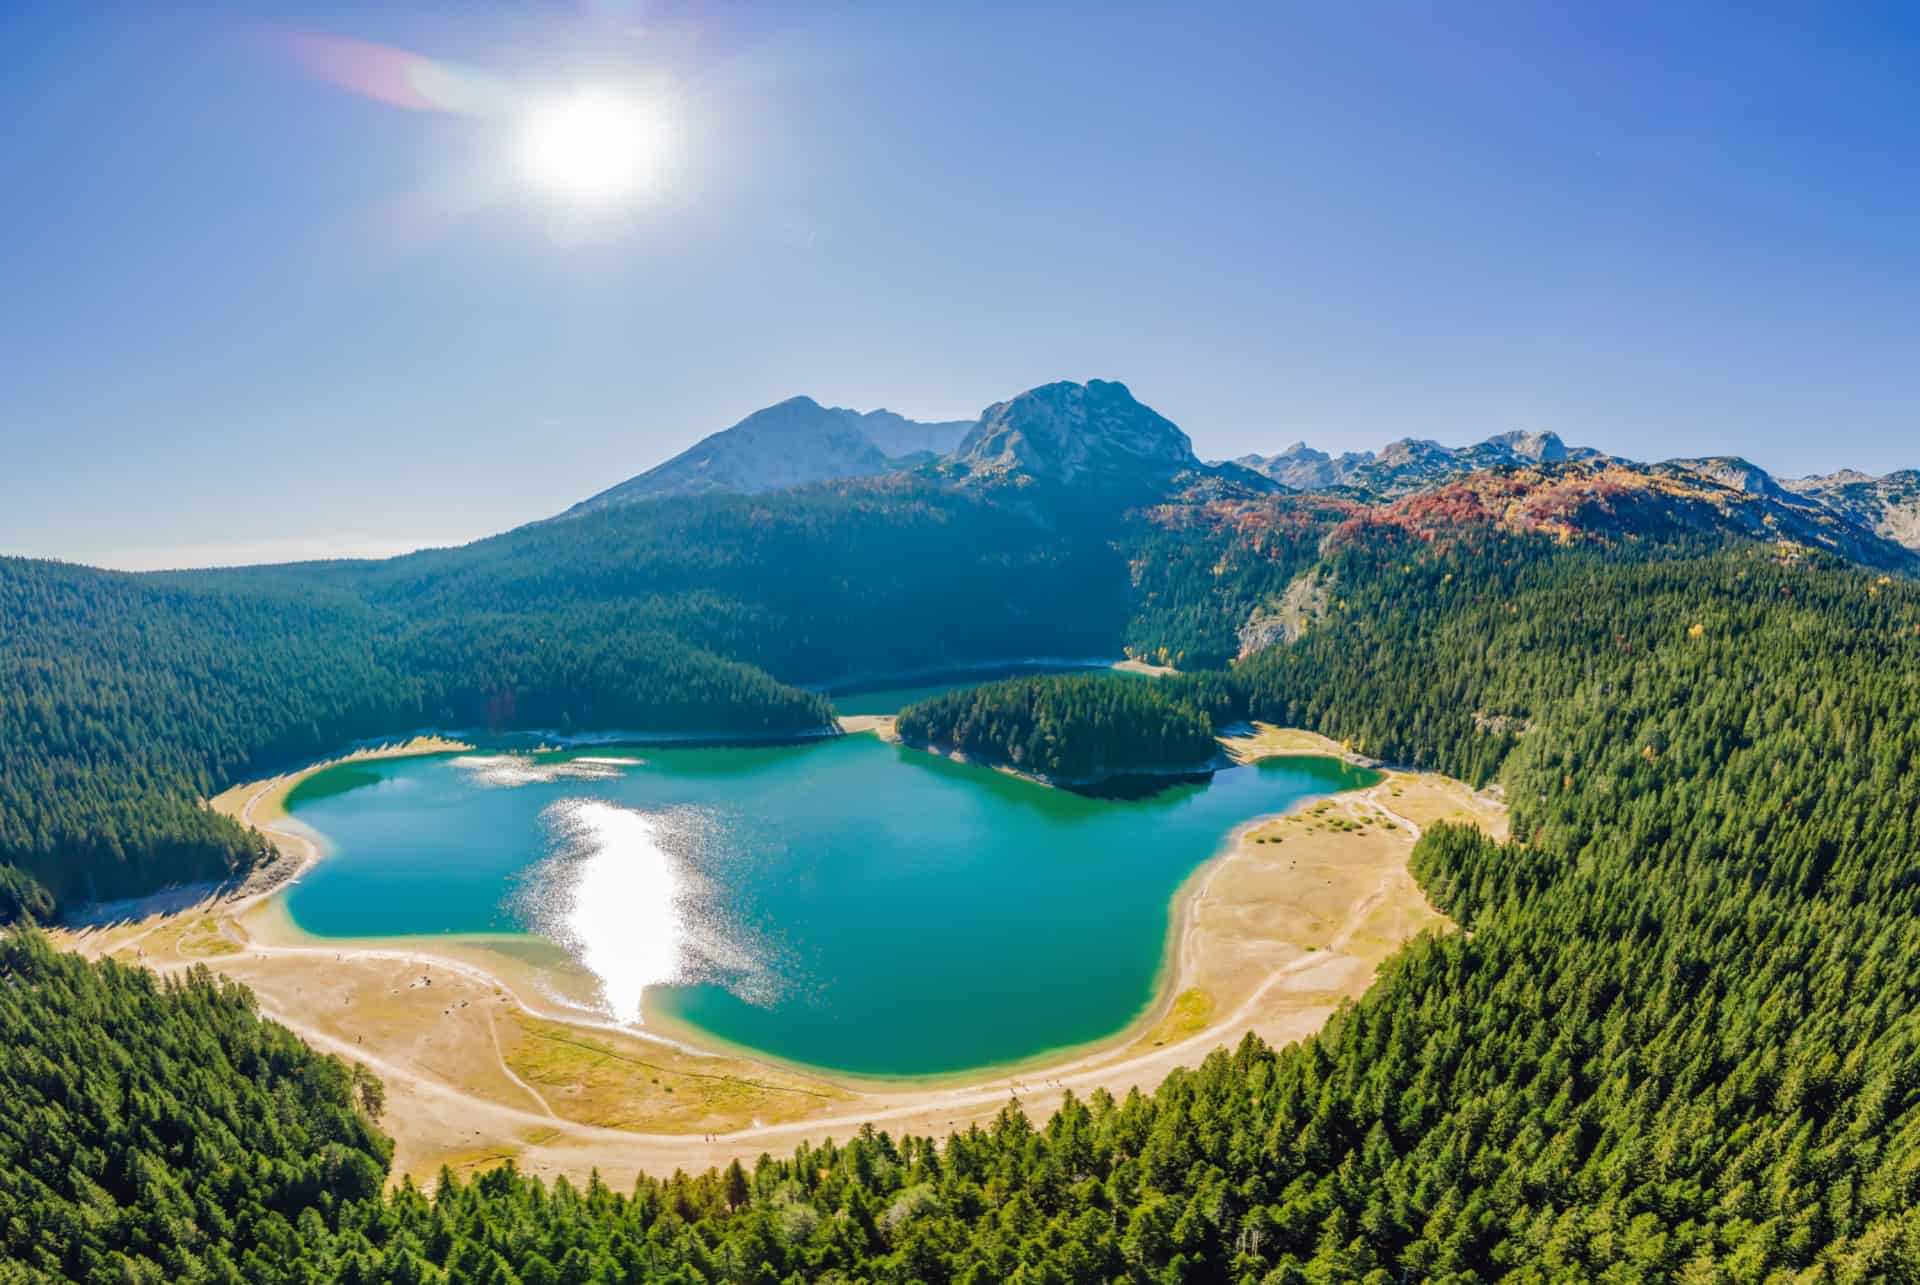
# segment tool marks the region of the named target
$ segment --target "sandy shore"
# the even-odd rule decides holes
[[[279,856],[236,880],[202,882],[165,888],[147,896],[87,904],[72,908],[61,920],[69,930],[93,929],[201,912],[219,903],[232,915],[295,879],[322,854],[309,831],[292,823],[284,807],[288,796],[301,781],[320,771],[344,762],[464,751],[474,748],[467,743],[428,734],[359,748],[275,777],[234,786],[206,802],[209,807],[271,837]]]
[[[1498,801],[1440,776],[1388,772],[1376,786],[1243,824],[1175,897],[1166,980],[1157,1004],[1117,1039],[1029,1070],[985,1072],[971,1080],[930,1085],[840,1080],[733,1054],[707,1052],[605,1025],[581,1009],[591,984],[554,946],[516,936],[342,943],[305,938],[271,896],[254,895],[63,934],[70,947],[171,971],[202,963],[253,988],[264,1011],[324,1050],[367,1064],[387,1083],[386,1129],[397,1138],[395,1173],[429,1181],[443,1164],[469,1171],[512,1159],[528,1172],[581,1176],[593,1168],[619,1186],[639,1172],[690,1171],[849,1132],[867,1120],[892,1130],[939,1134],[990,1117],[1016,1097],[1037,1118],[1054,1109],[1065,1092],[1152,1090],[1169,1072],[1251,1032],[1280,1045],[1316,1031],[1340,1003],[1365,991],[1380,964],[1414,933],[1448,928],[1407,874],[1407,858],[1422,827],[1440,820],[1468,821],[1504,837],[1506,813]],[[319,849],[283,816],[290,777],[223,794],[219,801],[311,862]],[[1226,742],[1236,757],[1342,752],[1339,745],[1308,733],[1261,727]],[[438,753],[458,745],[416,742],[381,753]]]

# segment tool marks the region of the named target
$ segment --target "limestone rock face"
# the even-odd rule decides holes
[[[1667,461],[1671,465],[1692,472],[1735,490],[1752,495],[1777,496],[1783,494],[1782,489],[1766,471],[1744,459],[1736,457],[1708,457]]]
[[[1482,446],[1508,451],[1517,457],[1544,463],[1562,463],[1570,457],[1568,449],[1560,437],[1551,431],[1532,432],[1514,431],[1490,437]]]
[[[1358,468],[1373,461],[1373,454],[1363,452],[1347,452],[1335,457],[1297,441],[1275,456],[1252,454],[1238,458],[1235,463],[1265,476],[1288,489],[1300,491],[1325,490],[1345,484]]]
[[[1589,448],[1570,447],[1552,431],[1510,431],[1469,446],[1451,448],[1432,440],[1407,438],[1394,441],[1376,452],[1350,452],[1334,457],[1297,442],[1276,456],[1247,455],[1235,462],[1295,491],[1312,491],[1348,488],[1376,499],[1395,498],[1479,469],[1600,459],[1600,453]]]
[[[1275,645],[1296,642],[1323,616],[1331,596],[1332,584],[1317,570],[1309,570],[1296,577],[1277,600],[1257,608],[1238,630],[1239,649],[1238,658],[1243,659]]]
[[[1854,470],[1844,470],[1828,475],[1785,480],[1780,483],[1786,490],[1814,501],[1885,538],[1920,553],[1920,470],[1908,469],[1877,477]]]
[[[1069,486],[1127,485],[1159,481],[1200,465],[1188,437],[1173,423],[1141,403],[1121,383],[1097,380],[1086,383],[1060,382],[1038,387],[987,408],[980,420],[955,451],[951,462],[970,477],[1021,476]]]

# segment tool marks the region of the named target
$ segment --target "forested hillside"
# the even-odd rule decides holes
[[[249,992],[199,971],[182,982],[161,983],[146,971],[56,952],[37,932],[0,935],[0,1177],[0,1281],[116,1283],[306,1281],[303,1250],[342,1207],[379,1198],[391,1149],[370,1118],[380,1105],[379,1083],[312,1052],[287,1030],[258,1020]]]
[[[819,727],[830,713],[823,699],[776,682],[762,671],[687,645],[631,612],[577,608],[506,615],[448,613],[413,623],[343,594],[250,593],[161,582],[51,564],[0,561],[0,837],[0,911],[48,913],[53,901],[137,894],[171,881],[226,877],[262,853],[265,841],[203,807],[201,800],[248,776],[341,749],[355,739],[431,727],[633,727],[765,734]]]
[[[1249,1042],[1122,1104],[1097,1098],[1032,1127],[1015,1115],[934,1145],[872,1132],[735,1171],[644,1181],[632,1195],[546,1186],[504,1173],[374,1201],[312,1196],[313,1214],[286,1215],[271,1267],[235,1276],[184,1261],[216,1264],[215,1244],[262,1234],[232,1211],[297,1159],[292,1133],[247,1139],[266,1160],[236,1170],[219,1198],[145,1229],[144,1254],[167,1269],[109,1278],[402,1281],[1039,1281],[1902,1280],[1920,1271],[1920,936],[1920,595],[1900,582],[1756,545],[1696,551],[1569,549],[1543,538],[1488,535],[1433,544],[1377,533],[1337,554],[1344,603],[1303,640],[1188,687],[1195,699],[1234,700],[1389,754],[1504,784],[1514,808],[1514,844],[1438,826],[1415,849],[1416,874],[1464,931],[1416,940],[1318,1036],[1275,1053]],[[0,999],[35,1027],[96,1020],[84,987],[13,982]],[[143,1172],[155,1191],[196,1188],[199,1154],[172,1150]],[[69,1127],[111,1159],[131,1134],[85,1116]],[[115,1246],[117,1221],[94,1214],[70,1235]],[[44,1079],[52,1072],[16,1055],[6,1074]],[[160,1056],[159,1046],[127,1043],[131,1061]],[[0,1095],[30,1102],[17,1078]]]
[[[821,729],[831,716],[827,701],[792,684],[1030,654],[1111,654],[1128,611],[1129,587],[1113,524],[1045,523],[1030,510],[902,479],[765,496],[661,500],[526,528],[470,546],[391,560],[133,577],[49,563],[0,560],[0,880],[0,923],[26,909],[44,917],[55,902],[138,894],[172,881],[222,877],[254,861],[264,841],[203,808],[201,800],[235,782],[372,737],[433,728],[690,731],[753,736]]]
[[[1185,503],[1152,509],[1131,530],[1130,561],[1137,602],[1126,628],[1124,644],[1128,654],[1154,663],[1198,671],[1223,669],[1240,650],[1239,629],[1262,605],[1280,596],[1293,578],[1318,560],[1321,540],[1353,511],[1351,505],[1315,498],[1282,498]]]
[[[631,613],[696,646],[757,666],[789,682],[822,683],[858,673],[921,669],[1007,656],[1099,654],[1112,646],[1130,608],[1124,561],[1113,543],[1124,516],[1115,509],[1060,515],[1050,497],[1042,505],[1003,503],[898,475],[754,497],[719,496],[657,500],[521,528],[459,549],[426,552],[378,563],[342,564],[326,578],[371,604],[415,621],[479,613],[513,617],[532,611],[610,609]],[[263,572],[224,573],[230,583],[253,584]]]

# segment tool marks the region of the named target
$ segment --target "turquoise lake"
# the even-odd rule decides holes
[[[612,748],[533,754],[494,751],[344,764],[307,778],[288,801],[292,814],[326,838],[329,855],[288,890],[285,909],[306,933],[337,938],[528,932],[557,942],[599,980],[608,1012],[619,1020],[681,1027],[785,1061],[868,1076],[927,1076],[1010,1063],[1117,1034],[1153,1002],[1166,949],[1171,898],[1242,821],[1373,780],[1368,772],[1325,758],[1277,758],[1132,800],[1094,799],[858,735],[763,748]]]

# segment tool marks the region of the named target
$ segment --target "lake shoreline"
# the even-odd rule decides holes
[[[1283,814],[1254,816],[1238,823],[1182,882],[1167,902],[1164,945],[1149,1001],[1121,1028],[1095,1040],[1042,1051],[1020,1061],[922,1077],[849,1075],[733,1049],[707,1032],[650,1019],[650,1030],[632,1031],[556,998],[544,983],[538,938],[389,938],[361,941],[305,935],[272,895],[226,906],[78,934],[70,944],[88,954],[117,956],[169,971],[204,963],[254,988],[266,1013],[327,1051],[368,1061],[389,1083],[389,1126],[402,1143],[396,1172],[427,1180],[443,1160],[468,1164],[483,1133],[486,1164],[510,1157],[531,1173],[627,1175],[706,1165],[848,1131],[863,1121],[929,1134],[988,1118],[1014,1099],[1033,1110],[1051,1109],[1065,1092],[1149,1090],[1169,1072],[1250,1031],[1277,1045],[1313,1032],[1341,1002],[1366,990],[1375,967],[1413,932],[1444,924],[1405,871],[1415,828],[1330,826],[1328,817],[1376,818],[1418,802],[1413,814],[1505,827],[1496,803],[1443,778],[1389,775],[1370,787],[1301,801]],[[1312,734],[1264,727],[1226,746],[1238,762],[1284,753],[1346,758],[1341,746]],[[587,1099],[572,1099],[552,1086],[553,1057],[588,1081]],[[1304,881],[1290,869],[1296,861],[1322,873]],[[662,1099],[662,1083],[682,1085],[682,1093]]]
[[[626,1025],[595,1008],[595,976],[554,945],[545,972],[504,965],[487,942],[550,943],[531,933],[470,934],[408,934],[370,938],[324,936],[307,931],[292,917],[284,896],[255,898],[251,906],[234,910],[250,939],[267,951],[334,951],[337,955],[409,959],[483,973],[489,982],[504,986],[527,1012],[551,1020],[609,1032],[697,1056],[739,1059],[775,1067],[855,1091],[888,1094],[959,1088],[1097,1057],[1128,1045],[1166,1016],[1191,979],[1183,961],[1196,928],[1190,912],[1215,867],[1232,856],[1248,828],[1366,786],[1361,785],[1303,799],[1282,813],[1259,814],[1236,823],[1169,896],[1162,948],[1145,1003],[1119,1027],[1088,1039],[1042,1048],[1016,1058],[924,1073],[863,1072],[792,1059],[735,1041],[646,1004],[641,1024]],[[1296,757],[1335,761],[1345,758],[1333,743],[1304,733],[1272,754],[1236,752],[1226,741],[1203,769],[1115,774],[1111,779],[1156,779],[1171,784],[1269,758]],[[282,804],[300,780],[332,766],[361,759],[469,751],[475,747],[423,741],[414,745],[385,748],[318,764],[275,784],[274,801]],[[295,839],[311,850],[298,867],[302,873],[324,856],[324,842],[282,812],[274,833]],[[1055,789],[1073,786],[957,754],[906,746]],[[567,748],[581,749],[616,743],[597,740]],[[273,890],[283,892],[293,879],[286,879]],[[542,744],[534,752],[556,750]]]
[[[256,950],[290,956],[334,956],[339,959],[409,960],[467,974],[506,991],[527,1014],[670,1049],[696,1058],[733,1059],[768,1066],[855,1092],[889,1096],[963,1089],[1007,1078],[1019,1079],[1065,1065],[1097,1060],[1127,1047],[1165,1018],[1192,979],[1186,962],[1195,928],[1191,910],[1208,885],[1209,872],[1233,855],[1246,829],[1351,790],[1301,799],[1284,813],[1257,815],[1236,824],[1169,896],[1163,944],[1150,987],[1150,998],[1118,1028],[1085,1040],[1043,1048],[1017,1058],[922,1074],[860,1072],[784,1057],[731,1040],[647,1005],[640,1025],[628,1026],[595,1009],[595,977],[546,939],[525,933],[412,934],[366,938],[325,936],[306,931],[291,915],[284,896],[262,896],[234,909],[234,918]],[[276,802],[283,802],[297,781],[333,765],[359,760],[460,752],[473,747],[425,743],[318,763],[289,780],[273,782]],[[509,960],[501,946],[536,946],[552,957],[539,969]],[[274,833],[296,838],[315,850],[301,863],[302,872],[324,856],[324,843],[297,831],[289,835],[284,814]],[[1333,759],[1326,746],[1314,745],[1274,756]],[[1223,747],[1215,767],[1227,768],[1243,764]],[[284,892],[289,879],[273,891]]]
[[[140,897],[81,904],[61,917],[60,927],[79,929],[96,928],[155,915],[183,913],[208,903],[226,904],[234,913],[295,881],[323,855],[320,845],[307,833],[285,827],[291,819],[284,806],[288,796],[304,779],[344,763],[470,751],[474,746],[433,733],[415,733],[406,737],[361,743],[343,753],[316,760],[295,769],[233,786],[204,801],[204,806],[263,834],[272,844],[276,855],[245,873],[229,879],[170,886]]]

